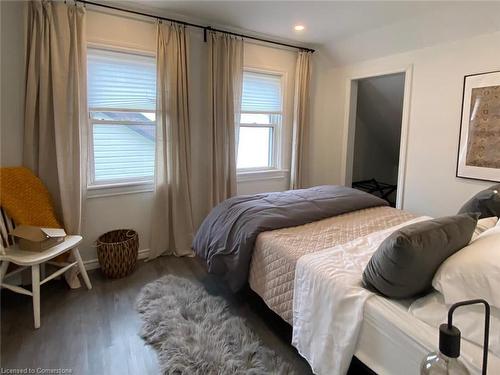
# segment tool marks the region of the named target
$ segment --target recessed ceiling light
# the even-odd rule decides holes
[[[297,31],[303,31],[305,28],[305,26],[301,25],[296,25],[295,27],[294,25],[294,30]]]

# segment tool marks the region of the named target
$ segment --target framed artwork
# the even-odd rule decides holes
[[[500,182],[500,71],[465,76],[464,81],[460,137],[457,164],[457,177]]]

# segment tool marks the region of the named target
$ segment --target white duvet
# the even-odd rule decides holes
[[[362,287],[361,282],[364,268],[382,241],[397,229],[410,224],[430,219],[429,217],[419,217],[397,226],[362,237],[348,243],[301,257],[297,263],[294,282],[293,313],[293,334],[292,343],[311,366],[316,375],[338,375],[346,373],[355,350],[362,321],[365,301],[373,294]]]

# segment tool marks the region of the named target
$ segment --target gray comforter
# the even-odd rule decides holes
[[[296,226],[354,211],[371,207],[388,205],[386,201],[369,194],[349,188],[340,186],[319,186],[314,188],[233,197],[217,205],[206,218],[199,229],[193,241],[193,248],[197,255],[206,261],[209,272],[223,276],[233,291],[239,290],[246,284],[252,253],[257,236],[262,232],[288,227]]]

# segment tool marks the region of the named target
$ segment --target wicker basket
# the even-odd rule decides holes
[[[126,276],[134,270],[137,263],[139,243],[138,235],[136,231],[127,229],[120,229],[108,232],[100,236],[96,242],[97,252],[99,263],[102,271],[108,278],[121,278]]]

